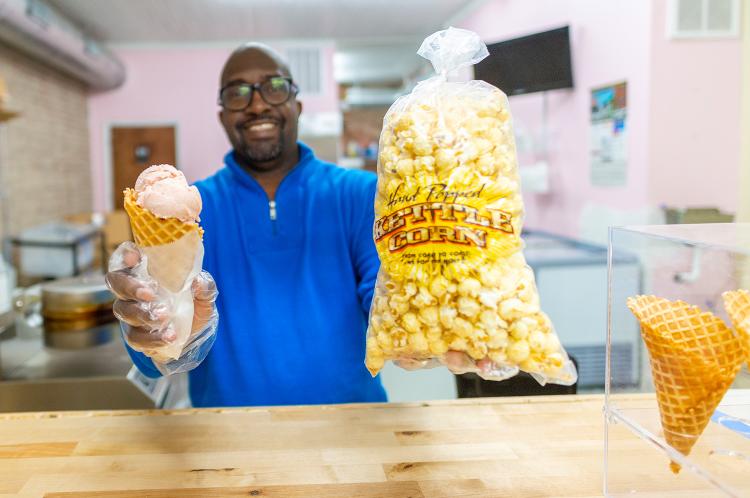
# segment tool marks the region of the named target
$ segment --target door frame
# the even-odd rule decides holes
[[[750,222],[750,136],[750,87],[750,42],[750,3],[742,1],[740,5],[742,41],[741,54],[741,83],[741,120],[740,125],[741,143],[740,166],[740,186],[737,221],[744,222]]]
[[[103,174],[104,188],[104,207],[107,212],[113,211],[115,209],[113,201],[113,182],[114,168],[112,154],[112,129],[116,127],[147,128],[173,127],[175,131],[175,167],[180,161],[179,152],[180,148],[179,139],[179,124],[175,121],[171,122],[165,121],[113,121],[105,123],[104,138],[104,170]]]
[[[741,111],[740,120],[740,162],[738,202],[736,222],[750,222],[750,136],[750,94],[750,59],[750,11],[750,2],[740,2],[741,26],[741,86],[740,107]],[[739,284],[743,287],[750,288],[750,260],[739,264],[738,273]]]

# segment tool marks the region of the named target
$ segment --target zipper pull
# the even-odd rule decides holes
[[[276,203],[274,199],[269,202],[269,217],[271,222],[272,228],[272,232],[274,236],[277,234],[277,230],[276,223],[277,216]]]

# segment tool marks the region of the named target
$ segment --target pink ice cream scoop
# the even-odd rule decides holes
[[[136,203],[143,208],[149,211],[159,218],[176,218],[184,222],[195,222],[199,220],[199,214],[202,208],[202,202],[199,192],[195,186],[189,186],[183,173],[170,165],[162,164],[150,166],[139,175],[135,185]]]

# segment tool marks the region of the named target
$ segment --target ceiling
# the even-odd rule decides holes
[[[426,35],[444,26],[467,9],[475,7],[479,0],[161,0],[48,0],[54,7],[93,37],[112,44],[191,43],[231,41],[254,39],[299,39],[320,38],[333,39],[348,43],[420,39]]]
[[[334,79],[338,82],[348,84],[356,84],[382,82],[399,82],[407,75],[416,71],[420,65],[428,63],[416,54],[421,41],[416,39],[411,43],[378,45],[362,47],[354,47],[346,46],[338,48],[334,57]]]

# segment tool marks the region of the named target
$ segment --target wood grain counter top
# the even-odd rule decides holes
[[[587,497],[602,496],[603,429],[603,396],[560,396],[525,398],[492,398],[411,404],[373,404],[260,408],[0,414],[0,496],[105,497],[223,496],[380,498],[385,497]],[[633,460],[666,468],[666,461],[660,454],[642,455],[642,446],[633,446]]]

